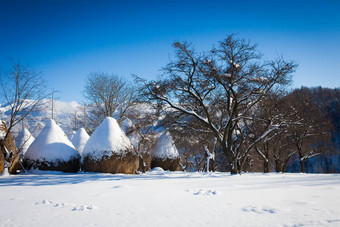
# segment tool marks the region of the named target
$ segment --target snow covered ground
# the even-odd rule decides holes
[[[248,174],[232,176],[228,173],[204,173],[166,172],[158,170],[144,174],[136,175],[89,173],[67,174],[56,172],[40,172],[11,176],[5,175],[0,177],[0,226],[340,226],[340,174]]]

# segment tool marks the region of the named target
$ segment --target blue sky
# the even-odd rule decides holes
[[[59,90],[59,100],[84,102],[81,94],[88,74],[96,71],[113,73],[128,79],[132,73],[148,79],[153,79],[160,74],[159,69],[166,64],[173,53],[171,43],[177,40],[192,42],[198,50],[207,50],[230,33],[237,33],[239,38],[245,38],[259,44],[259,49],[267,60],[280,55],[287,59],[294,60],[300,65],[294,77],[294,87],[309,86],[340,87],[340,0],[310,1],[198,1],[103,1],[85,0],[81,1],[63,0],[28,0],[24,1],[12,0],[0,0],[0,67],[5,70],[10,64],[10,58],[29,64],[46,78],[51,89]]]

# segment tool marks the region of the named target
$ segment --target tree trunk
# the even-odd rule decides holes
[[[239,170],[239,163],[236,157],[235,157],[233,161],[233,164],[230,172],[232,173],[230,174],[238,174],[239,173],[238,168]]]
[[[269,160],[267,159],[268,160],[264,160],[264,173],[269,173]]]
[[[143,158],[140,154],[139,157],[139,169],[143,172],[141,173],[145,173],[146,166],[145,166]]]
[[[0,176],[2,174],[4,170],[5,158],[3,154],[2,149],[0,149]]]
[[[286,172],[286,169],[290,160],[293,155],[292,153],[291,155],[287,156],[284,160],[284,162],[282,166],[282,172]]]
[[[283,172],[282,163],[281,165],[281,160],[277,159],[275,161],[275,168],[276,172]]]
[[[300,163],[301,173],[305,173],[305,160],[301,159],[300,158]]]
[[[245,157],[240,160],[239,160],[238,164],[239,162],[238,170],[238,172],[241,176],[242,172],[242,171],[244,167],[244,165],[247,160],[248,156]]]
[[[211,159],[210,160],[210,171],[215,172],[215,158]]]
[[[238,166],[237,157],[234,157],[232,154],[231,148],[224,145],[226,144],[222,142],[221,146],[224,154],[227,161],[227,171],[230,171],[231,174],[237,174],[238,172]]]

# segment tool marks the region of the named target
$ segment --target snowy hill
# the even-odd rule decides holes
[[[83,115],[82,106],[76,102],[65,102],[54,100],[54,119],[62,129],[67,135],[71,134],[75,125],[75,112],[78,118],[82,118]],[[44,100],[44,108],[40,110],[35,111],[30,117],[25,120],[24,124],[33,135],[35,137],[39,135],[39,133],[45,125],[48,119],[52,118],[52,106],[50,100]],[[10,115],[10,108],[7,104],[7,106],[0,106],[0,119],[8,122]],[[22,129],[22,124],[18,124],[13,130],[14,136],[17,136]],[[27,104],[29,105],[31,101],[28,99]],[[81,125],[76,126],[81,128]]]

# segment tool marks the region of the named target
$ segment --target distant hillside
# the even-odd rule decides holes
[[[78,119],[83,117],[82,105],[81,105],[76,102],[70,102],[54,101],[54,119],[67,135],[71,134],[75,126],[75,113]],[[52,117],[52,106],[50,100],[44,100],[44,107],[40,110],[38,110],[33,113],[25,120],[23,124],[16,125],[12,133],[16,136],[23,127],[24,124],[34,136],[37,136],[46,123],[46,121]],[[0,104],[0,119],[5,121],[8,123],[10,115],[10,106],[6,105],[2,106]],[[29,104],[30,102],[28,99],[27,103]]]

